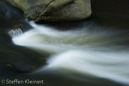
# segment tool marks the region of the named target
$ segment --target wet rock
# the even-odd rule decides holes
[[[28,16],[30,20],[41,21],[39,20],[48,21],[70,21],[81,20],[86,18],[90,16],[91,14],[91,5],[90,0],[6,0],[14,6],[19,8],[23,10]]]
[[[0,69],[3,68],[7,70],[18,72],[29,73],[27,72],[32,72],[42,66],[45,65],[46,59],[49,55],[45,53],[46,54],[40,54],[36,52],[34,52],[34,51],[24,47],[18,46],[14,44],[13,45],[12,39],[10,35],[7,33],[11,30],[14,30],[18,28],[20,28],[24,31],[30,29],[31,27],[25,20],[25,18],[22,12],[19,10],[2,1],[0,1]]]

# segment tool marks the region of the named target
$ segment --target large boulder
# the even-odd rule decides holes
[[[14,6],[19,8],[23,10],[26,15],[27,13],[27,15],[30,20],[41,21],[39,20],[48,21],[68,21],[81,20],[86,18],[90,16],[91,14],[91,4],[90,0],[5,0]]]

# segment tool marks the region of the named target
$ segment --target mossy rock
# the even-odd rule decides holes
[[[68,21],[81,20],[86,18],[90,16],[91,14],[91,4],[90,0],[7,0],[7,2],[8,2],[14,6],[19,8],[23,10],[26,15],[28,15],[28,17],[30,20],[41,21],[39,20],[48,21]]]

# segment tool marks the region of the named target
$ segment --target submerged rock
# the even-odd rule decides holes
[[[3,50],[0,50],[0,69],[1,67],[11,71],[22,73],[26,73],[35,71],[37,69],[42,66],[46,64],[46,57],[48,57],[48,55],[46,54],[42,55],[31,50],[23,47],[12,45],[13,46],[9,45],[2,45],[4,46],[0,48]],[[7,49],[9,50],[6,50]]]
[[[29,19],[31,20],[40,21],[40,20],[47,21],[68,21],[81,20],[86,18],[90,16],[91,14],[91,4],[90,0],[5,0],[7,1],[14,6],[19,8],[23,10],[25,13],[26,14],[27,14]]]

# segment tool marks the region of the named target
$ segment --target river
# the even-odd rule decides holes
[[[11,37],[12,43],[5,41],[1,37],[1,46],[0,44],[1,50],[1,58],[3,56],[9,58],[20,58],[22,64],[23,61],[23,67],[26,67],[26,64],[22,58],[30,58],[36,56],[41,55],[41,58],[45,58],[44,62],[40,62],[42,66],[31,73],[20,73],[15,71],[7,70],[1,66],[0,75],[0,79],[12,79],[12,80],[16,79],[23,80],[27,79],[34,80],[32,79],[39,80],[44,80],[44,84],[36,85],[34,86],[93,86],[129,86],[129,70],[128,72],[129,64],[129,19],[129,15],[128,7],[129,1],[125,0],[124,1],[120,0],[114,0],[110,1],[106,0],[103,2],[102,0],[98,0],[99,2],[93,0],[92,5],[93,13],[91,17],[86,20],[73,22],[61,22],[51,23],[41,22],[37,24],[33,21],[29,21],[25,26],[31,29],[24,32],[20,28],[16,30],[8,30]],[[29,65],[38,64],[37,60],[33,62]],[[23,86],[28,86],[31,84],[27,84]],[[6,21],[4,25],[8,25]],[[26,26],[30,24],[30,27]],[[6,55],[3,55],[3,51]],[[18,63],[17,61],[13,63]],[[6,38],[8,39],[8,35]]]

